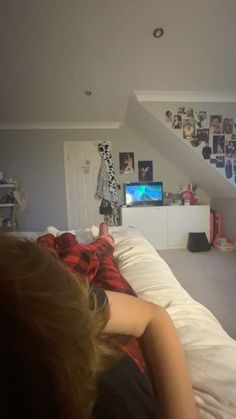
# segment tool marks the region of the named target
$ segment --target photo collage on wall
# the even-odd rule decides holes
[[[130,174],[135,172],[134,153],[132,152],[120,152],[119,155],[119,164],[120,174]],[[141,181],[153,181],[153,161],[149,160],[140,160],[142,161],[138,161],[138,180]]]
[[[171,128],[177,132],[181,133],[181,136],[184,141],[189,141],[192,146],[201,150],[202,157],[207,160],[224,174],[227,179],[236,184],[236,118],[234,118],[217,114],[209,114],[203,110],[194,111],[194,109],[190,107],[186,107],[180,106],[175,113],[171,110],[166,110],[165,115],[165,121],[170,124]]]

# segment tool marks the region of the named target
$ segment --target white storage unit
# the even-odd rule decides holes
[[[122,219],[122,226],[132,226],[138,229],[144,236],[155,248],[159,249],[163,249],[167,248],[167,216],[166,207],[157,207],[154,206],[150,207],[122,207],[121,215]]]
[[[210,209],[208,205],[197,205],[195,206],[171,206],[167,207],[167,230],[168,244],[167,248],[186,248],[187,245],[188,235],[191,232],[205,232],[209,241],[210,235]]]
[[[209,205],[197,205],[195,206],[172,206],[154,207],[122,207],[121,212],[123,226],[132,226],[138,229],[151,244],[157,249],[186,248],[187,246],[188,234],[191,232],[205,232],[209,241],[210,233],[210,209]]]

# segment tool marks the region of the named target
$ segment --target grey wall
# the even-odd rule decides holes
[[[117,177],[122,186],[124,182],[138,180],[137,160],[153,160],[154,180],[163,180],[165,191],[176,193],[179,189],[179,184],[191,181],[185,175],[158,152],[157,148],[150,144],[129,126],[124,124],[117,130],[10,130],[0,131],[0,169],[8,176],[15,176],[19,179],[21,187],[27,197],[27,209],[20,217],[20,229],[27,231],[42,231],[49,225],[54,225],[58,228],[67,229],[66,195],[65,190],[64,160],[63,141],[92,141],[109,140],[112,144],[113,159]],[[135,174],[121,175],[119,171],[119,152],[130,152],[135,153]],[[120,194],[120,202],[122,203],[123,195],[121,189]],[[208,197],[204,195],[206,202]]]
[[[67,228],[66,198],[65,189],[64,158],[63,142],[66,141],[110,139],[113,134],[112,131],[93,130],[89,131],[85,130],[81,131],[66,130],[37,130],[33,131],[29,130],[21,131],[0,131],[0,170],[4,172],[7,176],[15,176],[19,179],[22,190],[27,194],[27,209],[21,217],[20,229],[27,231],[42,231],[49,225],[54,225],[61,229]]]

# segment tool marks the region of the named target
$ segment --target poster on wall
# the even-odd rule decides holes
[[[172,122],[172,116],[173,116],[171,111],[169,110],[168,109],[165,113],[165,118],[166,122]]]
[[[236,175],[236,159],[234,159],[233,162],[233,170]]]
[[[194,110],[191,108],[187,108],[186,113],[186,117],[189,118],[194,118]]]
[[[172,128],[177,129],[181,129],[182,127],[182,116],[177,114],[175,114],[173,118],[172,127]]]
[[[211,115],[210,118],[210,132],[213,134],[221,134],[222,130],[222,116],[220,115]]]
[[[225,137],[222,135],[214,135],[213,138],[213,154],[224,154],[225,150]]]
[[[230,140],[225,140],[225,153],[226,157],[232,158],[233,156],[234,150],[235,148],[233,143],[235,142]]]
[[[211,158],[212,150],[212,149],[208,143],[207,141],[205,145],[202,149],[202,154],[203,158],[209,160]]]
[[[219,168],[224,168],[225,164],[225,157],[223,156],[216,156],[216,167]]]
[[[208,142],[209,140],[209,129],[197,129],[197,135],[196,135],[199,141],[204,142]]]
[[[190,141],[192,146],[194,147],[198,147],[201,143],[201,141],[196,137],[195,137],[191,140]]]
[[[189,119],[185,119],[183,123],[183,138],[188,140],[192,140],[194,138],[195,134],[195,120],[191,118]]]
[[[195,115],[196,119],[196,124],[198,128],[207,128],[207,112],[205,111],[197,111]]]
[[[149,161],[138,161],[138,171],[139,181],[153,181],[153,162],[148,160]]]
[[[134,153],[132,152],[120,152],[119,155],[119,164],[120,172],[121,174],[125,174],[134,173]]]
[[[231,159],[227,159],[225,163],[225,174],[227,179],[231,179],[233,175],[233,168]]]
[[[227,157],[233,157],[231,158],[236,159],[236,140],[229,140],[229,144],[230,150],[231,155]]]
[[[234,123],[232,118],[224,118],[223,120],[222,129],[222,133],[225,134],[233,134],[233,123]]]
[[[178,110],[178,114],[185,115],[186,115],[186,108],[184,107],[179,107]]]

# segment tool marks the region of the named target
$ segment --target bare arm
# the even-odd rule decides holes
[[[194,400],[191,381],[188,371],[184,352],[173,323],[167,312],[159,306],[128,295],[106,291],[109,301],[111,314],[110,319],[105,329],[106,333],[126,334],[141,338],[152,376],[154,389],[155,393],[165,419],[195,419],[199,418]]]

